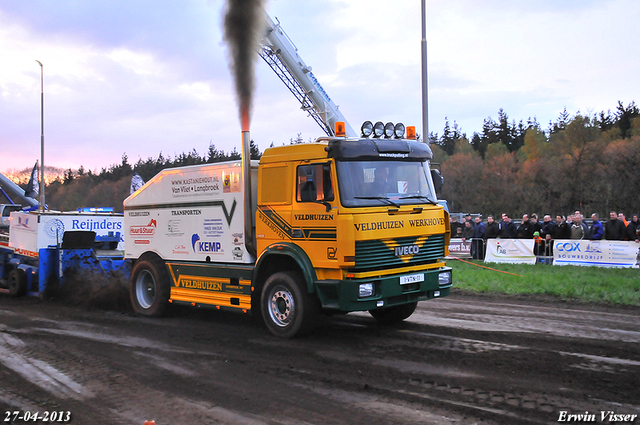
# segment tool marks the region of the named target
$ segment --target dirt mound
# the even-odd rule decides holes
[[[50,283],[44,293],[43,298],[69,305],[110,310],[132,312],[128,289],[128,277],[120,272],[112,272],[108,274],[100,274],[76,269],[66,270],[61,282]]]

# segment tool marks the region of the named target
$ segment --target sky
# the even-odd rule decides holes
[[[120,162],[126,153],[129,163],[196,150],[203,156],[211,144],[224,151],[241,150],[241,129],[222,29],[224,0],[93,0],[87,3],[69,0],[5,0],[0,3],[0,171],[31,168],[40,155],[41,69],[36,60],[43,62],[45,157],[46,166],[99,171]],[[515,122],[535,117],[545,130],[565,108],[569,114],[591,114],[615,109],[618,103],[640,102],[638,35],[640,4],[637,0],[427,0],[429,131],[441,133],[446,119],[457,123],[468,136],[480,131],[485,118],[497,119],[500,107]],[[422,135],[421,66],[421,2],[417,0],[266,0],[265,7],[271,18],[278,19],[302,58],[356,131],[365,120],[412,124]],[[258,57],[256,63],[256,88],[251,119],[251,137],[262,151],[272,145],[287,144],[299,136],[306,141],[325,135],[269,67]]]

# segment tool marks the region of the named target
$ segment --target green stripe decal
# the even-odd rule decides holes
[[[275,211],[268,207],[261,206],[259,210],[263,215],[268,225],[271,225],[276,228],[289,239],[314,241],[327,240],[337,241],[337,231],[335,227],[304,227],[294,228]]]

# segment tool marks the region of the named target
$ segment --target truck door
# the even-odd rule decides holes
[[[302,164],[296,166],[296,194],[295,198],[292,225],[292,241],[300,246],[307,254],[316,268],[330,268],[337,267],[338,251],[336,227],[337,223],[337,203],[334,191],[335,184],[330,161]]]

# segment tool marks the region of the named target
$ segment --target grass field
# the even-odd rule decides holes
[[[537,294],[551,296],[566,300],[577,300],[585,302],[632,305],[640,306],[640,269],[568,266],[505,264],[486,263],[478,261],[467,263],[449,258],[446,263],[453,268],[454,287],[462,290],[485,293],[524,294]],[[489,270],[480,266],[489,267],[500,271]]]

